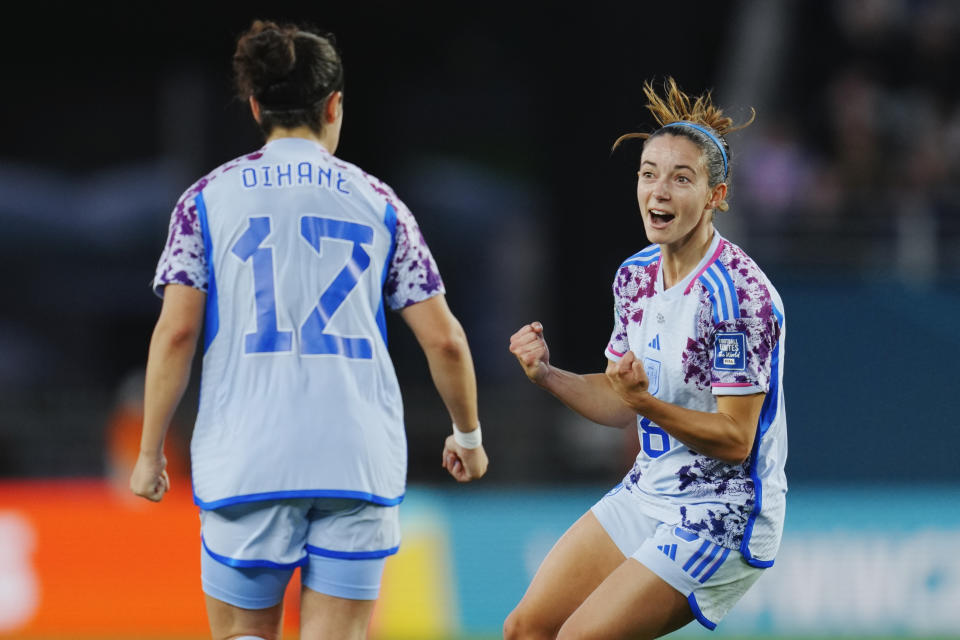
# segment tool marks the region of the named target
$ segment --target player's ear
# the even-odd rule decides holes
[[[261,109],[260,105],[254,96],[251,95],[249,98],[249,104],[253,118],[257,123],[258,125],[261,124]]]
[[[330,97],[327,102],[324,115],[325,122],[333,123],[342,113],[343,94],[341,91],[335,91]]]
[[[726,183],[722,182],[713,188],[711,193],[710,198],[705,207],[705,209],[711,210],[719,208],[721,203],[725,200],[727,194],[728,188]]]

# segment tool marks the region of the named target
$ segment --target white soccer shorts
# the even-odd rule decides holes
[[[763,569],[749,565],[739,551],[722,547],[699,537],[696,532],[647,516],[643,511],[643,504],[619,484],[590,509],[624,556],[637,560],[687,598],[694,616],[704,627],[712,630],[762,574]]]

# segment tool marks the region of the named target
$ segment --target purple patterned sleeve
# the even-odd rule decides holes
[[[393,200],[397,215],[395,250],[384,285],[384,292],[387,303],[391,309],[398,310],[445,292],[445,288],[433,257],[414,217],[404,204],[398,200]]]
[[[723,267],[733,287],[734,303],[720,314],[727,318],[720,319],[714,307],[718,302],[701,282],[695,286],[699,299],[699,312],[695,320],[695,334],[689,338],[682,356],[682,369],[685,383],[692,383],[701,389],[711,388],[714,395],[745,395],[769,392],[774,352],[780,336],[780,328],[775,316],[773,302],[765,277],[756,265],[739,248],[727,243],[722,253]]]
[[[171,216],[168,239],[158,264],[153,284],[153,291],[162,298],[164,286],[168,284],[180,284],[193,287],[206,292],[208,284],[208,270],[202,233],[196,206],[196,195],[200,192],[195,186],[188,190],[178,202]]]
[[[770,299],[765,289],[758,287],[748,298],[741,289],[741,310],[745,313],[739,318],[717,321],[712,315],[709,297],[705,288],[700,290],[701,302],[695,324],[695,337],[689,338],[682,357],[682,369],[685,383],[693,383],[700,389],[711,388],[714,395],[744,395],[768,392],[770,383],[773,350],[779,338],[779,328],[773,315]]]

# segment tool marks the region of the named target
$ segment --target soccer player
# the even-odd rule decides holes
[[[773,561],[780,542],[785,503],[786,428],[782,385],[785,327],[782,302],[768,278],[741,249],[723,238],[713,226],[715,210],[726,211],[730,152],[724,135],[738,128],[714,106],[709,93],[692,100],[669,78],[664,98],[646,83],[647,106],[660,127],[652,133],[624,134],[613,147],[630,138],[644,138],[636,192],[647,239],[654,243],[622,262],[614,281],[614,327],[605,351],[608,363],[605,373],[579,375],[552,367],[541,324],[534,322],[512,335],[510,347],[529,379],[593,422],[618,428],[637,427],[641,448],[631,471],[560,538],[540,567],[523,598],[504,623],[507,640],[542,638],[655,638],[695,620],[711,630]]]
[[[149,348],[140,454],[129,484],[136,494],[157,502],[170,489],[163,453],[164,435],[188,380],[190,364],[202,329],[203,362],[199,409],[191,447],[194,500],[201,510],[201,577],[214,638],[279,638],[284,590],[296,567],[302,570],[301,638],[364,638],[378,593],[385,557],[397,552],[400,537],[397,508],[404,495],[407,457],[400,392],[387,347],[384,306],[398,310],[425,353],[433,380],[455,425],[443,448],[442,464],[458,482],[480,478],[488,468],[478,421],[475,375],[465,334],[445,302],[443,282],[413,215],[386,184],[336,156],[343,115],[343,66],[332,38],[294,26],[257,21],[238,40],[233,62],[238,91],[267,139],[262,149],[224,164],[191,186],[176,204],[153,286],[164,302]]]

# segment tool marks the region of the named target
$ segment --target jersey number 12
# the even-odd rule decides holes
[[[320,255],[323,238],[349,241],[353,243],[352,255],[333,281],[321,294],[318,301],[300,328],[300,353],[310,355],[337,355],[349,358],[372,359],[372,341],[364,337],[346,337],[327,332],[325,327],[356,285],[360,276],[370,266],[370,257],[362,244],[373,244],[373,229],[368,226],[351,222],[313,216],[303,216],[301,220],[300,236]],[[231,252],[243,262],[251,261],[253,270],[256,317],[256,330],[245,335],[245,353],[279,353],[292,351],[292,332],[278,329],[273,248],[261,246],[271,231],[270,217],[251,217],[246,230],[231,248]]]

